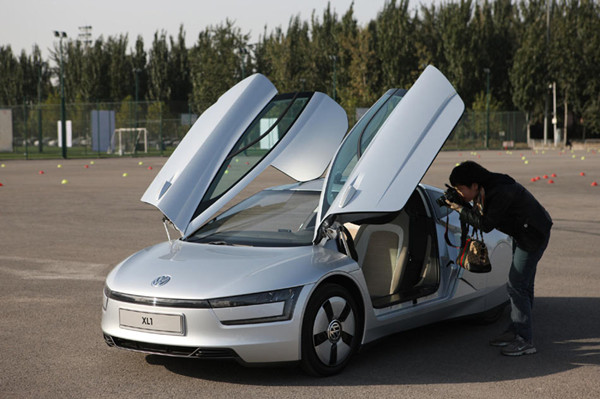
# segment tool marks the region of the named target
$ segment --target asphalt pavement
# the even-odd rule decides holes
[[[248,368],[231,361],[207,361],[159,357],[109,348],[103,341],[100,325],[103,281],[111,268],[130,254],[166,239],[161,212],[139,200],[166,158],[133,158],[82,160],[0,161],[0,398],[229,398],[233,397],[324,398],[599,398],[600,390],[600,185],[600,157],[597,151],[515,150],[476,152],[441,152],[422,182],[442,187],[455,163],[468,159],[479,161],[490,170],[508,173],[528,188],[548,210],[555,221],[550,244],[538,267],[534,313],[534,333],[538,354],[517,358],[504,357],[486,343],[508,323],[508,313],[496,324],[480,326],[457,321],[440,323],[387,337],[359,352],[341,374],[327,378],[312,378],[296,367],[270,367]],[[269,186],[289,182],[289,178],[270,168],[237,198]]]

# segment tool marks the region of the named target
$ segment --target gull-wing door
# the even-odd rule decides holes
[[[220,97],[218,101],[204,112],[188,132],[140,199],[158,208],[185,237],[207,221],[266,168],[271,165],[298,181],[306,181],[318,178],[322,175],[347,130],[347,117],[344,109],[323,93],[307,92],[278,95],[276,89],[264,75],[256,74],[243,80]]]
[[[428,169],[464,111],[464,103],[444,75],[433,66],[428,66],[412,87],[402,97],[389,92],[376,103],[348,134],[331,163],[320,201],[318,216],[321,223],[338,214],[394,212],[401,210]],[[369,128],[374,123],[376,128]]]

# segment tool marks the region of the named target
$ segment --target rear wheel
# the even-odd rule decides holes
[[[336,374],[344,368],[359,345],[363,321],[356,301],[345,287],[335,284],[326,284],[316,290],[308,304],[303,321],[302,330],[302,368],[308,373],[318,376],[324,376]]]

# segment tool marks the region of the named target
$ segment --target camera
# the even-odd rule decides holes
[[[448,204],[447,205],[446,200],[452,203],[460,204],[461,206],[470,208],[470,204],[466,202],[462,195],[453,187],[446,184],[447,189],[442,196],[436,199],[437,204],[441,207],[446,206],[447,208]]]

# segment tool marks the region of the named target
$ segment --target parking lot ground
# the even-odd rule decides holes
[[[508,313],[499,324],[478,326],[456,321],[441,323],[393,335],[365,348],[340,375],[322,379],[309,377],[295,367],[245,368],[232,361],[199,361],[146,355],[109,348],[103,341],[100,327],[102,282],[113,266],[137,250],[167,239],[159,210],[138,201],[166,158],[130,158],[89,160],[0,161],[0,398],[71,398],[212,397],[451,398],[600,398],[600,186],[591,186],[594,181],[600,184],[600,154],[592,151],[518,151],[441,152],[422,182],[442,187],[455,164],[467,159],[477,160],[491,170],[510,174],[528,188],[548,210],[555,221],[550,244],[538,267],[534,321],[537,355],[507,359],[486,343],[508,323]],[[268,170],[239,196],[291,180],[273,168]]]

